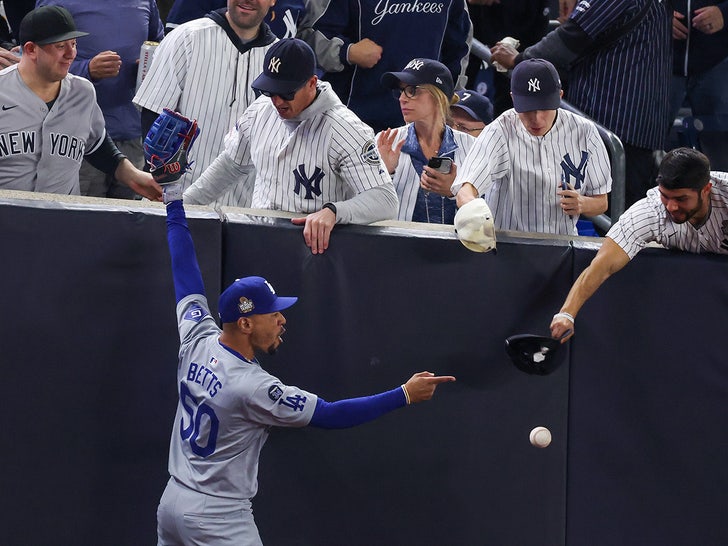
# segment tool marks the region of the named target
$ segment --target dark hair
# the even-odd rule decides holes
[[[708,158],[700,152],[691,148],[683,147],[674,149],[667,153],[660,164],[656,181],[661,186],[668,190],[685,189],[702,190],[710,181],[710,166]]]

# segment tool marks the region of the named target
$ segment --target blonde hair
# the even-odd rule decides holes
[[[435,100],[438,109],[445,125],[449,124],[451,120],[450,111],[450,106],[458,102],[459,98],[456,94],[448,98],[445,93],[433,84],[421,84],[419,87],[429,92]]]

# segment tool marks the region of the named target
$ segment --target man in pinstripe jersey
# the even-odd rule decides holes
[[[265,53],[277,39],[263,20],[275,0],[228,0],[227,7],[181,25],[163,39],[155,52],[150,70],[133,100],[142,110],[142,134],[146,134],[163,108],[169,108],[198,121],[201,131],[195,145],[195,159],[190,169],[180,180],[184,187],[189,186],[217,156],[224,147],[224,137],[243,112],[256,99],[250,84],[262,71]],[[218,204],[225,205],[239,201],[237,196],[222,196]]]
[[[546,58],[557,66],[569,69],[569,84],[566,99],[577,108],[618,136],[624,145],[626,156],[626,205],[630,205],[644,196],[647,189],[653,186],[656,169],[654,151],[664,149],[669,125],[669,101],[672,41],[671,30],[673,13],[670,0],[580,0],[575,6],[568,20],[537,43],[519,54],[514,48],[502,43],[496,44],[492,49],[492,60],[510,69],[526,58]]]
[[[728,173],[711,172],[708,157],[691,148],[678,148],[668,152],[660,165],[657,178],[658,186],[648,190],[647,196],[630,207],[609,230],[603,244],[591,263],[576,280],[559,312],[554,316],[550,326],[552,336],[564,342],[573,335],[575,317],[582,306],[596,291],[606,279],[627,265],[632,258],[651,241],[666,247],[697,253],[728,254]]]
[[[516,66],[511,79],[511,92],[514,108],[505,112],[485,128],[471,148],[459,170],[451,191],[456,197],[458,207],[482,195],[492,211],[496,229],[573,235],[577,234],[576,223],[580,215],[597,216],[607,209],[607,193],[611,190],[611,171],[606,149],[593,122],[559,108],[562,92],[558,74],[553,64],[541,59],[529,59]]]
[[[226,138],[226,148],[196,182],[184,192],[185,202],[193,204],[207,204],[228,191],[233,195],[247,196],[252,190],[252,207],[306,213],[307,217],[293,218],[293,223],[304,226],[303,235],[313,254],[323,253],[328,247],[331,231],[336,223],[366,223],[397,218],[398,200],[393,183],[378,153],[372,129],[342,104],[328,83],[318,81],[314,51],[300,39],[284,39],[272,46],[266,55],[263,72],[251,85],[262,95],[249,107]]]

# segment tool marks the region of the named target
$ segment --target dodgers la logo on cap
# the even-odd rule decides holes
[[[244,277],[236,280],[221,294],[218,303],[218,309],[220,317],[223,323],[236,322],[239,318],[256,314],[267,314],[286,309],[297,301],[297,297],[278,297],[272,286],[266,279],[256,276]]]

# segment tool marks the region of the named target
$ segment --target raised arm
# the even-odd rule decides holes
[[[178,199],[167,203],[167,237],[171,260],[176,299],[177,303],[187,296],[193,294],[205,294],[203,281],[190,232],[188,227],[182,200]]]

